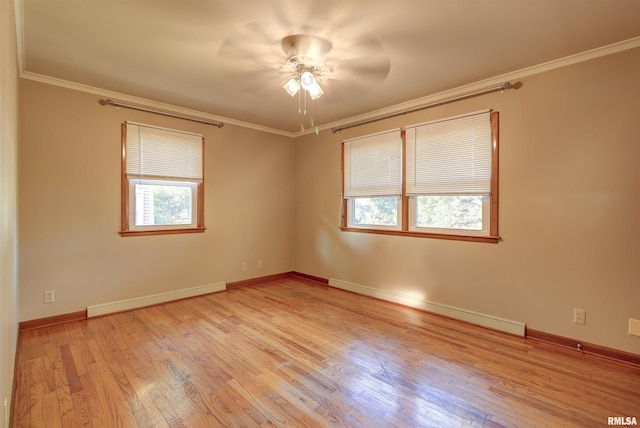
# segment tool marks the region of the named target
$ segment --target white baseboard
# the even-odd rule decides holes
[[[180,299],[222,291],[226,291],[226,283],[215,283],[191,288],[151,295],[113,302],[89,306],[87,308],[87,318],[104,315],[112,313],[125,311],[143,307],[167,302]]]
[[[416,308],[473,324],[500,331],[520,336],[525,338],[525,323],[505,319],[464,309],[442,304],[427,301],[410,296],[390,292],[331,278],[329,281],[329,286],[388,301]]]

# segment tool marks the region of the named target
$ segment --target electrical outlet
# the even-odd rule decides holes
[[[640,336],[640,320],[633,319],[629,319],[629,334],[631,335]]]
[[[574,315],[573,322],[579,324],[586,324],[586,310],[582,309],[574,308]]]
[[[43,298],[43,302],[46,304],[55,302],[54,301],[54,290],[46,290],[48,291],[44,291]]]
[[[247,271],[248,267],[248,266],[247,262],[243,262],[241,266],[242,270],[243,271]]]
[[[8,403],[8,399],[6,398],[4,398],[4,427],[7,428],[9,427],[9,419],[10,415]]]
[[[262,260],[258,260],[257,264],[257,268],[262,268],[263,266],[263,262]]]

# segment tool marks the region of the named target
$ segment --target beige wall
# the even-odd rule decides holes
[[[332,278],[525,323],[530,328],[640,354],[640,337],[628,336],[628,318],[640,319],[640,125],[640,48],[524,78],[521,90],[497,93],[332,134],[328,131],[296,139],[296,246],[295,270],[326,278]],[[500,234],[504,242],[494,244],[475,243],[339,232],[341,170],[340,145],[343,139],[401,126],[488,108],[500,111]],[[587,309],[587,324],[583,326],[572,323],[573,308]]]
[[[17,271],[17,218],[16,214],[17,188],[18,102],[17,81],[18,70],[16,50],[16,38],[13,0],[1,0],[0,5],[0,404],[7,400],[10,404],[17,336],[18,306]],[[4,426],[5,418],[9,416],[5,414],[0,425]]]
[[[292,139],[229,125],[221,128],[131,110],[98,105],[99,96],[21,79],[19,191],[20,241],[19,264],[20,286],[20,320],[28,320],[83,310],[88,306],[222,282],[227,282],[290,271],[293,258],[293,207],[294,144]],[[205,233],[121,238],[118,233],[120,222],[120,124],[127,120],[203,133],[205,137]],[[55,290],[55,304],[43,304],[43,290]],[[240,265],[246,261],[250,269],[243,273]],[[263,269],[257,269],[258,259],[263,260]]]
[[[20,320],[26,320],[83,310],[86,306],[224,281],[228,282],[292,270],[345,281],[494,316],[528,323],[527,327],[640,354],[640,338],[627,335],[628,318],[640,318],[640,229],[637,225],[640,201],[637,195],[640,182],[640,129],[636,124],[640,111],[640,48],[524,78],[522,90],[497,93],[333,134],[329,132],[292,139],[228,125],[221,129],[129,110],[99,106],[97,96],[25,80],[21,81],[19,198],[20,228]],[[500,245],[339,232],[341,142],[344,138],[486,108],[497,110],[501,116],[500,189]],[[118,236],[120,205],[119,126],[125,119],[205,133],[206,139],[206,234],[125,238]],[[587,326],[572,324],[573,307],[587,309]],[[44,306],[41,292],[55,289],[56,303]],[[247,273],[239,268],[244,260],[250,264]],[[264,260],[264,269],[254,267],[258,259]]]

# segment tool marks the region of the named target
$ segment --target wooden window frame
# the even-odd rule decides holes
[[[129,208],[130,196],[129,191],[130,185],[130,181],[127,177],[126,170],[126,154],[127,130],[126,123],[121,124],[121,229],[119,233],[122,237],[143,236],[177,234],[203,233],[206,229],[204,225],[204,161],[205,157],[204,136],[202,139],[202,169],[203,167],[202,181],[197,186],[197,195],[196,228],[168,228],[144,230],[130,230]]]
[[[458,234],[436,233],[409,230],[409,198],[406,194],[406,132],[403,128],[401,132],[402,140],[402,192],[401,203],[402,209],[401,218],[402,230],[390,230],[361,227],[348,227],[348,201],[344,196],[344,181],[345,165],[344,144],[341,145],[342,193],[340,227],[341,231],[386,235],[405,236],[449,240],[491,243],[497,243],[501,240],[498,229],[499,185],[499,112],[491,111],[490,117],[492,136],[492,169],[491,182],[489,235],[482,236]]]

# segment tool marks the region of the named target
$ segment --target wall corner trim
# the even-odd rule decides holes
[[[407,295],[385,291],[362,285],[356,284],[341,280],[329,278],[329,286],[356,293],[396,303],[415,308],[491,329],[523,337],[525,337],[525,323],[501,318],[486,314],[476,312],[465,309],[428,301]]]
[[[105,315],[113,313],[126,311],[130,310],[163,303],[197,296],[207,294],[214,293],[226,290],[226,282],[217,283],[200,286],[151,295],[94,305],[87,307],[87,318]]]

